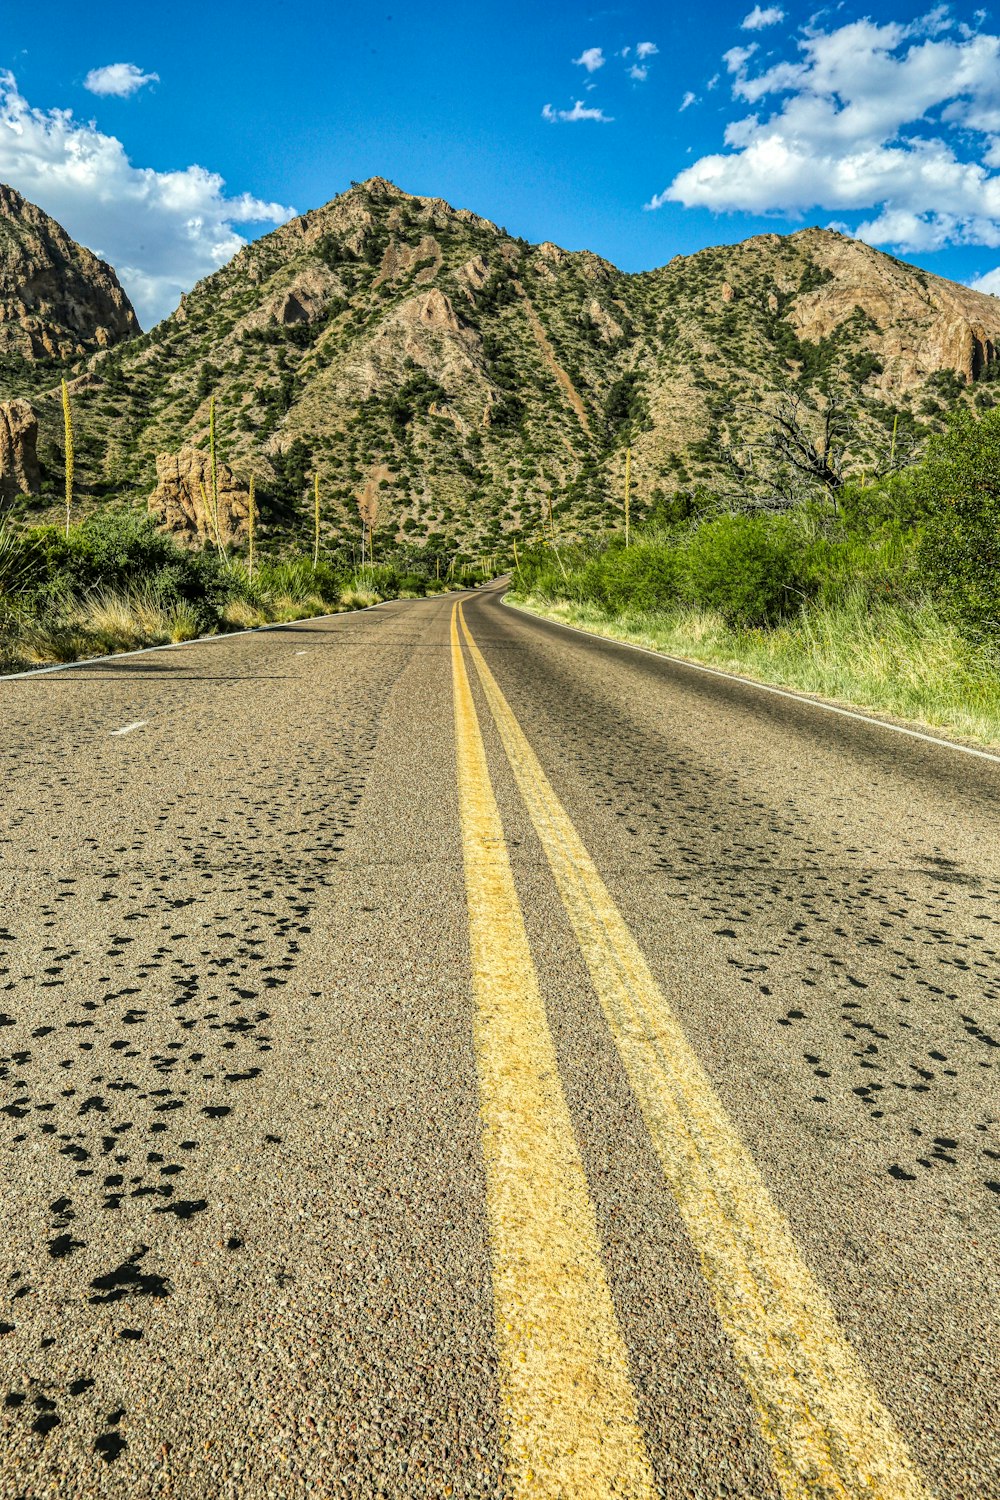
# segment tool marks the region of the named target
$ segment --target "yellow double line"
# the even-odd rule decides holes
[[[622,1339],[605,1275],[595,1216],[565,1098],[492,788],[459,627],[582,952],[612,1036],[754,1404],[782,1492],[790,1500],[927,1500],[930,1494],[892,1418],[877,1396],[755,1166],[473,639],[457,604],[450,621],[460,801],[476,1014],[475,1025],[493,1274],[495,1320],[511,1488],[518,1497],[650,1496],[655,1490]]]

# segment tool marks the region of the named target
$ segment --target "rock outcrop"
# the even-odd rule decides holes
[[[788,317],[798,336],[814,341],[829,337],[860,311],[871,322],[865,343],[883,365],[877,383],[885,393],[911,389],[938,371],[953,370],[970,385],[992,364],[1000,338],[1000,302],[997,298],[923,272],[859,242],[830,231],[811,228],[789,238],[828,279],[821,286],[798,295]]]
[[[36,450],[38,423],[35,411],[26,399],[14,399],[6,402],[0,402],[0,503],[23,494],[34,494],[38,492],[40,479]]]
[[[186,446],[178,454],[156,456],[157,486],[148,503],[150,512],[158,518],[162,526],[183,541],[214,544],[217,538],[212,499],[211,461],[207,453]],[[248,534],[249,490],[226,464],[217,463],[218,504],[218,535],[224,546],[245,542]]]
[[[414,297],[404,304],[402,310],[402,319],[409,327],[454,334],[460,333],[460,324],[450,299],[438,289],[434,289],[425,294]]]
[[[0,353],[8,367],[20,360],[27,366],[41,362],[70,362],[140,333],[137,317],[113,269],[90,251],[74,242],[58,223],[11,188],[0,183]]]

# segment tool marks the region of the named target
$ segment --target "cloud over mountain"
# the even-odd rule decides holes
[[[165,316],[194,283],[226,262],[246,242],[236,226],[251,223],[281,224],[294,216],[295,210],[279,203],[263,201],[249,194],[227,195],[223,177],[195,164],[178,171],[161,171],[132,164],[120,139],[102,132],[94,122],[78,121],[69,110],[33,108],[19,91],[13,74],[0,72],[0,176],[64,225],[73,237],[113,264],[146,328]]]
[[[725,57],[735,101],[754,110],[731,121],[723,137],[726,150],[704,156],[681,172],[648,206],[655,209],[668,201],[722,211],[800,215],[818,209],[866,215],[852,231],[870,243],[891,245],[909,253],[958,244],[1000,245],[1000,95],[1000,36],[957,25],[941,6],[913,23],[856,21],[832,28],[808,27],[796,38],[793,55],[763,58],[756,47],[731,48]],[[759,30],[770,13],[755,8],[743,26]]]

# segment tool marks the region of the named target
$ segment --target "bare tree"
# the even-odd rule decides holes
[[[839,491],[850,480],[881,478],[911,462],[923,436],[911,423],[889,422],[891,412],[858,386],[828,384],[808,392],[791,383],[783,388],[762,392],[757,400],[725,396],[713,406],[708,437],[701,445],[701,456],[721,466],[730,481],[719,497],[729,507],[777,510],[817,498],[836,509]]]

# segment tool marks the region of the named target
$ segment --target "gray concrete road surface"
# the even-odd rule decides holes
[[[1000,766],[531,620],[488,591],[420,601],[0,682],[0,1497],[19,1497],[535,1496],[818,1497],[1000,1497],[998,1291],[1000,1203]]]

